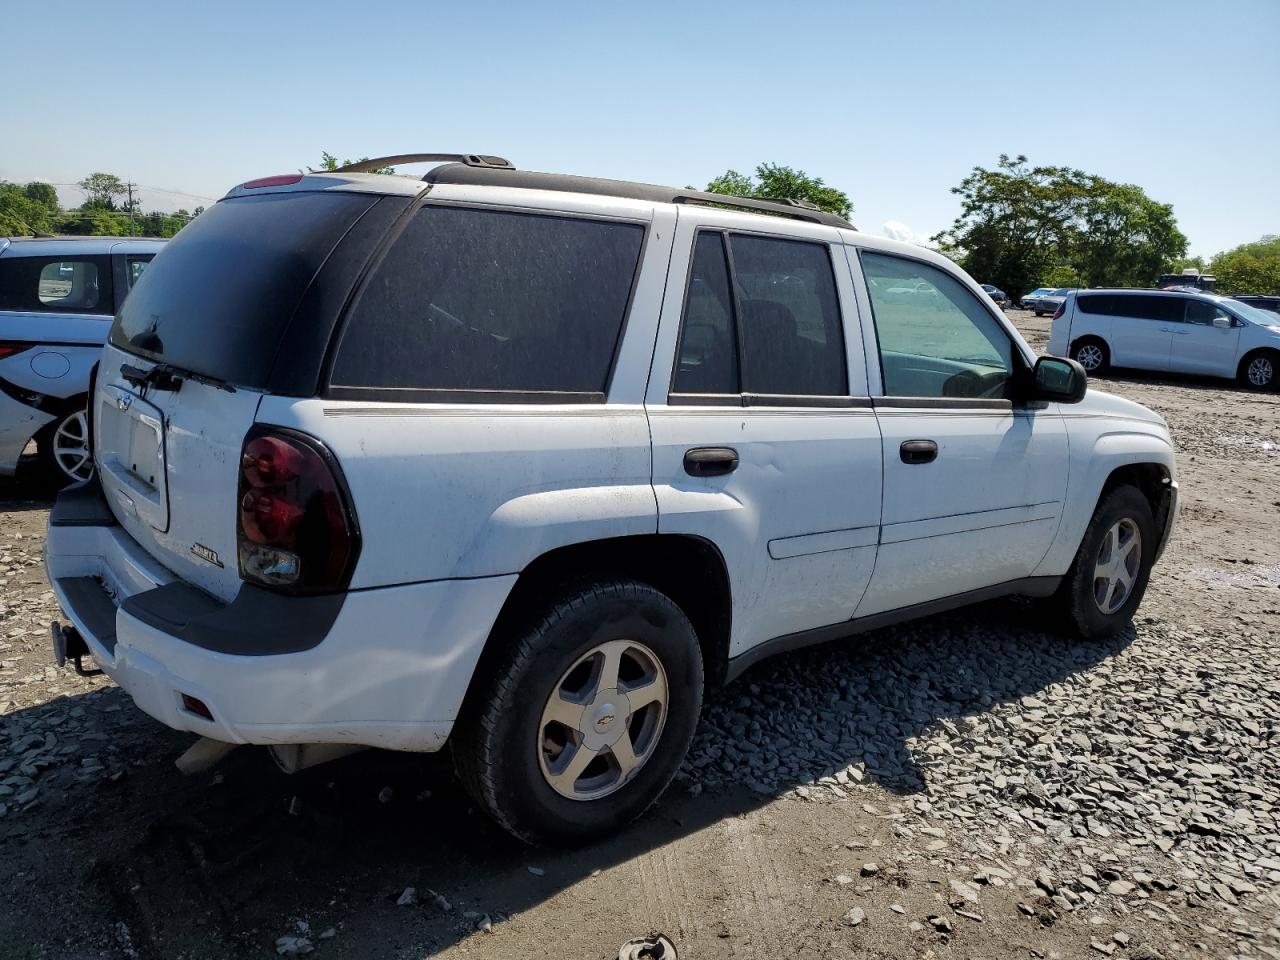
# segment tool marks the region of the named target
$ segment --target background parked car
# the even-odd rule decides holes
[[[1037,301],[1043,296],[1053,293],[1055,288],[1042,287],[1036,289],[1022,297],[1019,301],[1019,305],[1024,309],[1032,309]]]
[[[1005,292],[994,286],[989,284],[981,284],[982,289],[1002,308],[1010,306],[1012,301],[1005,293]]]
[[[1073,288],[1056,288],[1039,297],[1032,308],[1036,316],[1053,315],[1065,301],[1068,295],[1073,292]]]
[[[1280,296],[1264,295],[1235,295],[1230,298],[1260,310],[1280,315]]]
[[[1048,353],[1075,358],[1089,373],[1104,371],[1108,365],[1235,378],[1251,389],[1274,389],[1280,382],[1280,320],[1273,314],[1227,298],[1203,293],[1126,290],[1090,290],[1072,294],[1052,323]]]
[[[107,238],[0,239],[0,476],[12,475],[29,443],[35,438],[41,463],[51,477],[62,481],[83,480],[92,472],[85,407],[91,367],[97,360],[115,313],[130,288],[165,241]]]

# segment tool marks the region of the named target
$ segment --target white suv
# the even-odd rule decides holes
[[[92,412],[99,480],[66,491],[51,512],[47,570],[71,625],[53,630],[58,656],[91,657],[161,723],[208,737],[193,749],[216,755],[219,744],[266,744],[292,770],[358,745],[431,752],[449,743],[462,781],[497,821],[527,840],[585,840],[615,829],[647,808],[677,771],[694,731],[706,685],[725,683],[762,656],[1010,593],[1055,598],[1083,636],[1110,634],[1129,622],[1176,516],[1174,455],[1164,421],[1139,405],[1090,390],[1074,361],[1036,357],[977,284],[935,252],[859,233],[843,220],[803,205],[744,200],[647,185],[516,171],[498,158],[468,156],[434,168],[421,180],[347,170],[243,183],[170,242],[131,294],[105,348]]]
[[[1274,390],[1280,383],[1280,316],[1238,301],[1208,293],[1098,289],[1071,293],[1054,315],[1047,350],[1050,354],[1075,358],[1090,373],[1101,372],[1111,366],[1234,378],[1249,389]]]

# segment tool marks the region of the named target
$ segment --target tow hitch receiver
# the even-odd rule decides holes
[[[52,641],[55,661],[58,667],[64,667],[68,659],[72,661],[76,674],[85,677],[99,676],[104,672],[100,669],[84,669],[82,658],[91,655],[86,643],[74,626],[64,626],[55,620],[51,625]]]

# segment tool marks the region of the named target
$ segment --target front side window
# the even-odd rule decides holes
[[[128,280],[130,288],[137,283],[145,269],[152,259],[151,255],[143,257],[132,257],[128,258]]]
[[[704,231],[697,234],[686,292],[680,343],[672,387],[676,394],[745,395],[760,397],[844,397],[848,390],[842,323],[830,254],[823,243]]]
[[[871,301],[886,396],[897,397],[1006,399],[1014,371],[1013,341],[997,320],[968,288],[943,270],[922,262],[863,250],[861,260]]]
[[[109,261],[107,257],[58,258],[52,257],[14,257],[0,261],[0,309],[20,311],[107,314],[112,313],[112,306]]]
[[[594,396],[605,392],[645,234],[640,224],[436,205],[421,208],[374,271],[351,312],[335,359],[331,380],[333,387],[496,393],[559,393]]]
[[[1215,305],[1206,301],[1188,300],[1186,305],[1185,322],[1190,324],[1211,325],[1216,318],[1222,318],[1231,319],[1231,315]]]

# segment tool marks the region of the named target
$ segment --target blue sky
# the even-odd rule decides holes
[[[728,167],[744,171],[765,160],[799,167],[850,194],[859,228],[878,234],[892,220],[925,237],[950,223],[959,208],[950,191],[974,165],[993,165],[1002,151],[1139,184],[1155,199],[1171,203],[1193,252],[1207,255],[1280,229],[1280,0],[1019,2],[675,3],[306,3],[61,3],[6,0],[4,94],[0,98],[0,178],[70,183],[97,169],[140,183],[146,206],[189,208],[243,180],[315,163],[322,149],[350,157],[422,150],[499,153],[524,168],[701,186]]]

